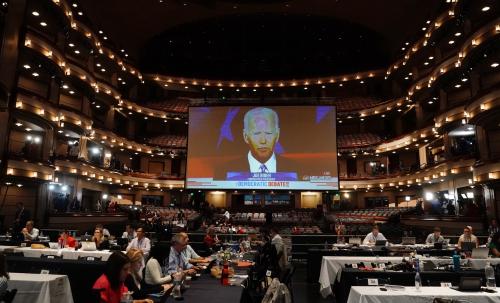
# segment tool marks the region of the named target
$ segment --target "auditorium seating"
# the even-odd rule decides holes
[[[174,100],[168,100],[157,102],[152,103],[148,103],[147,106],[151,108],[169,112],[187,113],[189,104],[189,99],[187,98],[178,98]]]
[[[307,211],[292,211],[288,212],[272,212],[273,223],[282,224],[298,224],[300,225],[305,224],[309,224],[313,222],[311,212]],[[256,213],[250,212],[246,213],[242,212],[238,212],[231,215],[232,219],[234,223],[254,223],[262,224],[266,222],[265,213]]]
[[[335,100],[334,104],[336,105],[338,112],[350,112],[359,110],[373,107],[380,104],[382,100],[376,98],[368,97],[351,97],[349,98],[344,98]]]
[[[368,133],[360,133],[358,134],[350,134],[342,135],[338,136],[338,148],[341,149],[352,148],[356,148],[374,145],[382,142],[382,138],[376,134]]]
[[[142,215],[145,220],[151,221],[155,216],[160,217],[164,221],[173,221],[177,220],[178,213],[182,210],[183,214],[188,221],[196,219],[199,215],[199,213],[193,210],[189,209],[180,208],[172,207],[163,207],[145,206],[143,209],[143,215]]]
[[[394,208],[384,207],[382,208],[364,209],[345,211],[335,212],[334,215],[344,223],[357,224],[364,224],[373,222],[378,221],[386,221],[393,216],[396,216],[407,213],[414,209],[410,207],[404,207]]]
[[[159,136],[152,138],[148,139],[147,142],[152,145],[155,145],[163,147],[180,148],[186,148],[187,146],[187,137],[185,136],[171,135],[161,135],[163,136]]]

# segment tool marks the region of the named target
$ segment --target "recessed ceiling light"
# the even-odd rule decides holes
[[[499,63],[495,62],[490,65],[492,68],[495,68],[499,66]]]
[[[79,10],[78,15],[82,16],[83,14],[84,13],[80,11]]]
[[[103,34],[103,31],[101,30],[97,31],[100,33],[98,34]]]
[[[74,44],[73,43],[69,43],[68,46],[70,47],[74,47]]]
[[[124,85],[127,83],[124,81],[122,81],[121,84]]]
[[[75,50],[74,53],[76,54],[80,54],[80,51],[79,50]]]
[[[132,112],[128,112],[129,116],[130,115],[134,114]]]
[[[68,85],[64,84],[62,87],[65,89],[68,89]]]
[[[484,13],[485,12],[490,10],[490,7],[488,6],[486,6],[481,9]]]
[[[100,105],[97,105],[94,107],[99,108],[100,108]]]
[[[428,28],[424,27],[423,26],[422,31],[424,31]]]
[[[78,5],[75,3],[73,3],[72,6],[76,8]]]
[[[72,90],[68,92],[71,94],[73,94],[76,93]]]
[[[432,56],[431,56],[427,59],[432,60],[435,58]]]
[[[33,11],[32,14],[33,15],[38,17],[39,16],[39,12],[35,11]]]
[[[26,69],[30,69],[32,67],[30,65],[26,64],[22,66]]]
[[[96,66],[99,67],[102,65],[100,63],[96,63]]]
[[[22,126],[22,123],[18,122],[16,122],[15,125],[19,127]]]
[[[429,103],[427,104],[433,104],[433,101],[431,100],[427,102]]]
[[[103,39],[106,40],[108,39],[107,36],[104,36]]]
[[[450,40],[448,43],[451,45],[455,43],[455,41],[454,40]]]
[[[107,70],[103,68],[102,67],[101,71],[104,72]]]
[[[460,32],[456,32],[454,35],[457,37],[461,36],[461,33]]]
[[[466,78],[462,78],[461,81],[464,82],[468,81],[468,79]]]
[[[45,22],[40,22],[40,25],[44,27],[48,26],[47,25],[47,23]]]
[[[462,87],[461,86],[461,84],[457,84],[453,87],[458,88]]]
[[[35,77],[38,77],[39,75],[39,74],[35,72],[31,74]]]
[[[424,62],[424,65],[429,65],[429,62]]]

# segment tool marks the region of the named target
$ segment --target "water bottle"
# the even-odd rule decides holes
[[[496,286],[495,273],[494,269],[490,264],[488,261],[485,267],[486,285],[487,289],[495,290]]]
[[[453,256],[453,265],[454,271],[459,271],[460,269],[460,257],[457,253],[456,250]]]
[[[420,275],[420,263],[419,258],[416,258],[415,261],[415,272],[416,270],[415,279],[415,287],[417,291],[419,290],[422,284],[421,278]]]
[[[421,280],[420,273],[417,271],[415,275],[415,288],[418,292],[419,291],[422,283],[421,284]]]

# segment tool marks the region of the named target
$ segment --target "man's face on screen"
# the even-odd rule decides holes
[[[279,137],[279,130],[276,126],[273,115],[265,114],[257,114],[252,116],[248,124],[248,129],[244,130],[244,141],[248,144],[253,157],[262,163],[266,162],[273,154],[275,144]]]

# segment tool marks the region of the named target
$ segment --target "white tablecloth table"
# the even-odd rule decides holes
[[[411,303],[432,303],[435,298],[457,299],[473,303],[500,303],[500,292],[495,293],[477,292],[462,292],[446,287],[421,287],[418,291],[413,287],[405,287],[404,290],[393,290],[381,291],[379,286],[353,286],[350,291],[347,303],[398,303],[402,302]]]
[[[336,282],[340,281],[342,269],[346,264],[350,264],[364,262],[374,263],[376,262],[385,263],[390,262],[394,264],[401,263],[403,257],[376,257],[370,256],[366,257],[360,256],[323,256],[322,261],[319,278],[320,288],[320,292],[325,298],[332,293],[331,285]],[[474,269],[483,269],[488,261],[493,265],[500,263],[500,258],[496,259],[471,259],[461,260],[462,265],[468,264]],[[428,258],[421,258],[422,261],[430,261],[436,264],[452,264],[452,258],[446,258],[430,257]]]
[[[37,274],[18,273],[9,273],[10,279],[8,282],[9,289],[17,289],[17,293],[13,302],[18,303],[72,303],[73,299],[70,285],[68,277],[65,275]]]
[[[47,255],[61,256],[65,259],[75,260],[81,257],[90,257],[101,258],[102,261],[107,261],[112,252],[106,250],[100,251],[90,251],[76,250],[68,248],[60,249],[53,249],[49,248],[39,249],[33,249],[29,247],[21,247],[14,250],[17,252],[22,252],[25,257],[39,258],[42,254]]]

